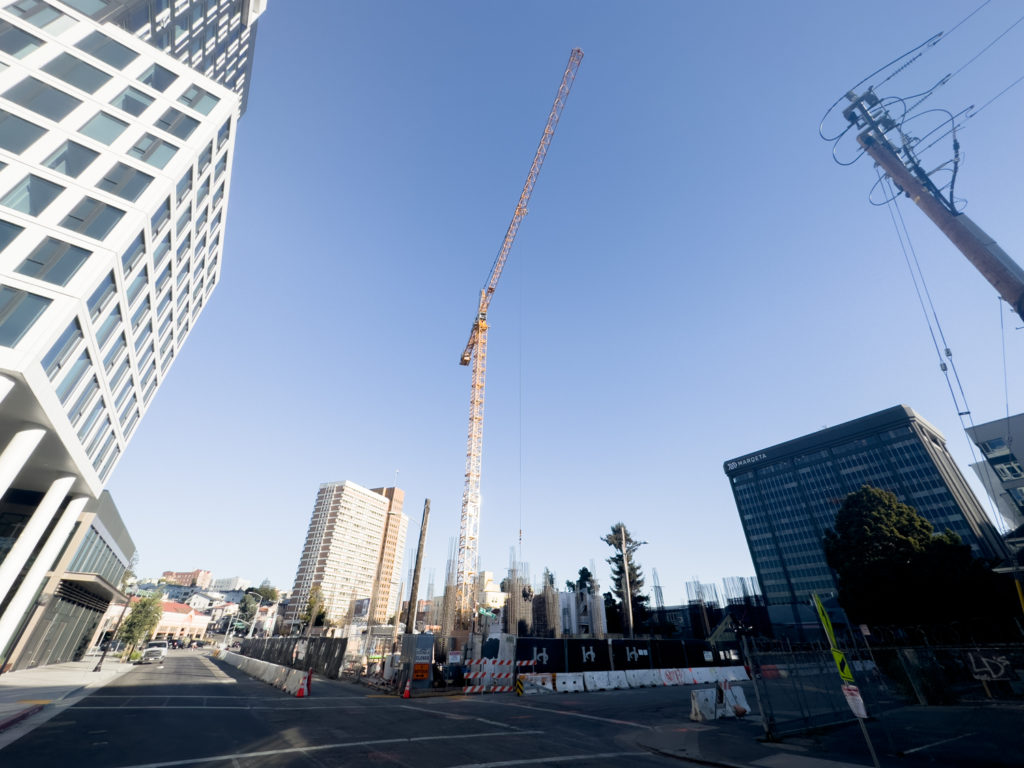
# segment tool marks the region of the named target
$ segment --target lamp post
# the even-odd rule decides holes
[[[246,590],[245,594],[259,597],[259,601],[252,619],[249,623],[249,629],[246,638],[251,639],[253,635],[256,618],[258,618],[259,611],[263,601],[265,599],[260,593],[253,590]]]
[[[116,642],[117,633],[126,613],[130,603],[130,596],[126,593],[125,604],[112,633],[110,641],[105,643],[101,656],[96,666],[93,671],[98,672],[102,671],[102,665],[105,660],[110,644]]]

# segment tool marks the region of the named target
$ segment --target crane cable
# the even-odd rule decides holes
[[[967,430],[975,426],[972,414],[968,406],[966,395],[943,331],[922,270],[900,209],[896,201],[897,193],[891,189],[891,179],[882,176],[880,170],[875,167],[881,183],[890,188],[888,207],[892,222],[918,297],[939,363],[948,387],[971,453],[973,463],[979,463],[975,445]],[[979,473],[988,494],[989,518],[1001,535],[1009,530],[1001,515],[996,512],[994,501],[996,496],[989,473]],[[951,369],[960,395],[959,400],[949,375]],[[940,339],[943,352],[939,347]]]

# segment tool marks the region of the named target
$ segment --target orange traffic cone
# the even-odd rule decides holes
[[[403,699],[407,699],[411,698],[410,687],[410,681],[411,680],[407,679],[406,683],[402,697]]]

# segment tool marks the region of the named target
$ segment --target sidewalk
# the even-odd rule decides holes
[[[5,746],[101,687],[133,669],[133,665],[121,663],[108,654],[100,672],[94,672],[99,656],[89,656],[85,660],[10,672],[0,675],[0,749]]]
[[[880,765],[904,768],[934,768],[938,766],[983,768],[1010,768],[1021,765],[1021,756],[1024,752],[1024,735],[1020,726],[1024,719],[1024,705],[1018,702],[993,702],[966,706],[906,706],[882,712],[865,723]],[[872,760],[860,727],[854,723],[822,729],[806,735],[788,737],[779,742],[764,742],[760,719],[755,715],[739,719],[725,719],[707,723],[689,721],[647,732],[637,738],[638,744],[661,754],[707,765],[735,768],[754,766],[758,768],[871,768]]]

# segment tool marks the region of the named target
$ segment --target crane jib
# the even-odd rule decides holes
[[[460,365],[472,365],[472,384],[466,466],[457,561],[454,575],[456,583],[453,601],[446,599],[442,624],[442,634],[450,638],[457,621],[459,628],[468,628],[474,614],[473,596],[478,565],[481,461],[482,457],[483,413],[487,339],[487,311],[522,220],[527,212],[527,205],[583,56],[582,49],[574,48],[571,54],[513,216],[489,275],[487,284],[481,292],[478,310],[469,339],[460,359]]]

